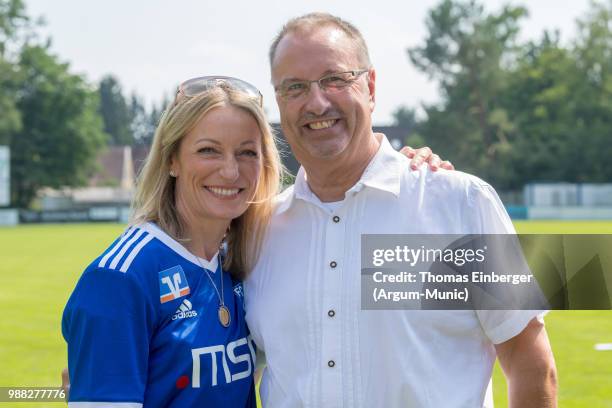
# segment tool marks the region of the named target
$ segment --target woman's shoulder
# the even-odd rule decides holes
[[[129,225],[118,238],[117,237],[111,245],[107,247],[105,251],[91,263],[88,269],[105,269],[125,273],[134,272],[136,266],[147,266],[142,264],[142,260],[154,262],[155,258],[154,254],[159,254],[159,245],[155,241],[155,235],[151,233],[148,224]]]
[[[129,225],[103,252],[86,267],[80,278],[75,290],[81,293],[90,293],[102,290],[120,297],[120,294],[125,292],[140,295],[150,299],[154,303],[154,299],[159,298],[159,274],[169,263],[174,264],[175,254],[159,240],[146,224]]]
[[[92,271],[106,271],[124,274],[132,278],[149,282],[155,281],[160,273],[172,267],[179,265],[186,270],[196,264],[195,258],[179,243],[154,223],[148,222],[127,226],[123,233],[114,240],[89,266],[85,272]]]

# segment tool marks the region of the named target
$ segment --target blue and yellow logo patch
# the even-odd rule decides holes
[[[187,295],[191,292],[184,272],[181,266],[178,265],[173,267],[160,272],[159,271],[160,287],[160,302],[165,303]]]

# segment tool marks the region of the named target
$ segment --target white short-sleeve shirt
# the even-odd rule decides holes
[[[309,188],[303,168],[299,171],[295,185],[281,194],[256,267],[245,283],[247,321],[256,344],[266,353],[267,364],[260,390],[264,407],[482,407],[496,355],[494,345],[516,336],[538,312],[532,311],[445,311],[361,310],[361,278],[360,253],[361,233],[426,234],[515,233],[510,220],[493,187],[475,177],[458,171],[430,172],[425,165],[418,171],[410,171],[407,159],[392,148],[384,137],[380,147],[357,184],[347,192],[341,205],[334,207],[324,206]]]

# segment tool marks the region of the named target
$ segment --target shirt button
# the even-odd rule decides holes
[[[329,310],[328,312],[328,316],[330,317],[334,317],[335,315],[335,311],[333,310]]]
[[[331,261],[329,265],[330,265],[331,268],[336,268],[337,266],[337,262],[333,261]]]
[[[335,366],[335,362],[333,360],[329,360],[328,362],[328,366],[331,368],[333,368]]]
[[[340,217],[338,216],[334,216],[333,219],[334,222],[337,223],[340,221]]]

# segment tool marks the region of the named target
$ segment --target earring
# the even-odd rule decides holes
[[[172,170],[171,169],[169,173],[170,177],[176,177],[176,173]]]

